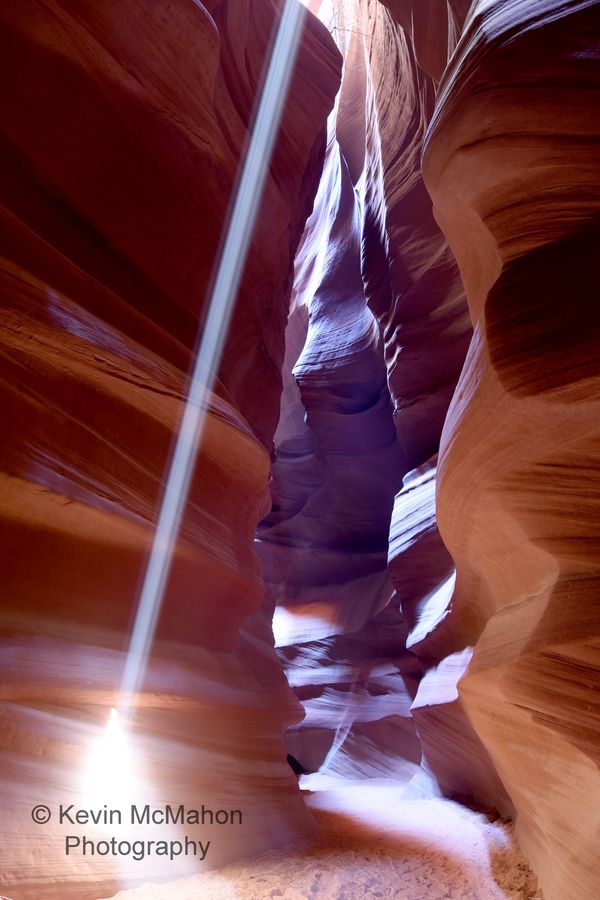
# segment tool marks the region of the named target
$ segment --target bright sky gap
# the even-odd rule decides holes
[[[205,328],[201,338],[179,431],[166,481],[164,494],[144,579],[121,684],[118,708],[124,712],[132,705],[142,683],[171,566],[172,558],[202,439],[209,395],[214,387],[264,187],[299,46],[305,9],[297,0],[286,0],[274,41],[262,92],[255,110],[254,126],[232,207],[232,211],[209,302]]]

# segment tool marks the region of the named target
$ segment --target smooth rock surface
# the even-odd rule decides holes
[[[1,599],[2,889],[18,898],[93,898],[145,878],[194,872],[203,865],[197,858],[133,860],[65,851],[65,829],[55,818],[59,803],[95,808],[126,801],[112,790],[123,778],[139,802],[242,809],[244,823],[229,836],[215,826],[205,866],[281,845],[313,829],[286,761],[282,731],[302,714],[274,654],[269,619],[272,611],[253,546],[256,523],[268,510],[269,453],[278,411],[284,341],[294,253],[317,188],[325,147],[325,123],[339,83],[340,57],[328,33],[313,17],[307,19],[281,131],[214,395],[209,396],[207,423],[148,668],[133,718],[121,733],[110,725],[169,458],[181,416],[188,369],[271,35],[280,4],[269,0],[238,2],[107,3],[25,2],[3,6],[0,15],[2,94],[0,291],[2,295]],[[55,813],[49,825],[33,823],[30,809],[43,802]],[[159,835],[170,840],[180,830],[172,825]]]
[[[487,749],[517,812],[517,836],[540,879],[546,899],[597,897],[600,779],[598,774],[600,630],[598,610],[598,451],[600,447],[598,275],[598,185],[597,44],[598,4],[585,2],[527,3],[478,2],[472,7],[459,48],[444,77],[425,152],[424,171],[438,220],[455,253],[467,291],[475,333],[444,430],[439,463],[438,517],[442,536],[458,567],[449,629],[474,646],[473,659],[458,688],[467,713]]]
[[[437,449],[443,421],[471,333],[466,303],[454,261],[438,227],[419,171],[422,142],[435,94],[435,79],[415,60],[415,42],[426,57],[433,21],[415,37],[410,25],[413,4],[404,4],[405,19],[396,21],[377,1],[336,6],[329,22],[345,59],[341,91],[330,124],[329,147],[319,194],[296,260],[293,312],[288,323],[285,370],[294,369],[284,388],[273,470],[273,509],[259,528],[258,549],[269,588],[276,602],[275,637],[287,674],[309,715],[287,736],[291,752],[307,765],[336,766],[335,754],[349,752],[360,771],[380,741],[382,765],[394,767],[387,752],[387,720],[391,716],[405,717],[398,742],[399,763],[419,761],[413,718],[398,697],[413,699],[422,664],[415,654],[434,656],[432,649],[406,650],[408,633],[421,621],[438,621],[428,598],[452,575],[452,561],[437,535],[434,506],[435,466],[426,468],[425,489],[413,491],[411,469],[425,465]],[[367,658],[356,660],[351,680],[342,650],[348,639],[371,635]],[[381,728],[360,721],[363,691],[377,693]],[[329,703],[343,676],[347,710]],[[409,690],[393,670],[396,665],[414,672]],[[373,679],[368,670],[387,666],[390,673],[385,683]],[[413,524],[407,527],[404,500],[411,494]],[[332,747],[323,760],[328,722]],[[355,714],[363,737],[351,730]]]

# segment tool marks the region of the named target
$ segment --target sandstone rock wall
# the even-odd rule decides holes
[[[323,14],[345,58],[341,92],[325,132],[340,77],[340,56],[324,26],[309,18],[216,390],[210,398],[206,436],[176,552],[155,647],[128,740],[115,758],[105,742],[108,711],[115,702],[140,583],[212,270],[276,12],[276,0],[177,0],[165,5],[23,0],[0,10],[2,309],[1,724],[4,890],[26,898],[99,896],[139,876],[139,869],[62,855],[64,829],[33,825],[29,812],[35,803],[90,802],[134,768],[130,788],[144,802],[194,802],[243,809],[246,825],[232,839],[202,828],[200,837],[214,842],[207,865],[294,839],[312,827],[285,761],[285,745],[305,766],[343,776],[412,778],[421,766],[445,792],[516,815],[517,833],[549,900],[595,898],[600,799],[598,755],[598,357],[597,3],[585,0],[475,0],[369,0],[332,4]],[[93,750],[111,766],[107,783],[86,767]],[[273,649],[269,621],[274,606],[278,651],[297,698],[289,691]],[[144,877],[172,877],[189,869],[169,867],[144,868]]]
[[[420,174],[420,153],[437,83],[424,60],[437,52],[433,9],[429,19],[413,15],[412,3],[398,4],[397,20],[377,2],[353,4],[335,4],[329,24],[346,57],[342,86],[330,127],[330,144],[319,197],[297,260],[294,314],[288,326],[286,370],[293,366],[294,378],[284,391],[273,473],[273,511],[261,525],[259,549],[267,581],[277,603],[276,632],[287,673],[308,714],[289,736],[290,750],[311,769],[326,759],[328,770],[349,772],[348,755],[356,772],[413,774],[420,755],[411,707],[421,673],[448,652],[443,642],[406,648],[409,632],[434,628],[437,607],[443,621],[452,592],[444,589],[453,564],[436,531],[434,504],[435,465],[426,463],[437,450],[445,413],[462,365],[470,333],[466,302],[454,260],[432,214],[431,203]],[[425,490],[412,490],[412,477],[407,473],[423,465],[427,470]],[[370,701],[367,725],[364,704],[371,695],[377,696],[377,715]],[[455,13],[445,13],[449,27],[456,29]],[[379,764],[371,768],[373,748],[380,753]],[[401,729],[388,739],[388,724]],[[416,500],[409,521],[406,507]]]
[[[1,577],[3,886],[20,897],[96,897],[140,876],[140,863],[64,855],[64,828],[31,823],[34,803],[90,805],[90,784],[80,782],[92,744],[102,740],[110,706],[114,705],[164,477],[185,394],[188,367],[270,37],[279,4],[266,0],[171,4],[35,2],[4,5],[0,14],[2,113],[2,448]],[[252,547],[255,525],[267,510],[269,455],[281,388],[280,371],[294,252],[316,192],[325,146],[324,124],[339,83],[340,56],[325,29],[311,17],[302,38],[299,59],[217,387],[210,400],[206,435],[177,547],[152,657],[129,736],[140,802],[169,802],[243,809],[244,825],[233,837],[214,830],[207,865],[294,839],[312,827],[284,758],[283,729],[301,714],[273,653],[259,563]],[[143,866],[143,877],[174,877],[198,861]]]
[[[264,531],[270,585],[283,609],[282,660],[308,715],[290,734],[290,746],[316,767],[335,743],[339,772],[373,772],[373,747],[386,771],[401,771],[387,762],[386,737],[374,727],[407,707],[391,686],[400,674],[413,703],[391,744],[407,761],[419,759],[407,737],[415,722],[425,766],[448,795],[472,798],[516,817],[518,834],[548,897],[593,896],[598,831],[597,710],[596,512],[598,329],[595,252],[598,216],[594,53],[597,4],[482,3],[450,4],[441,28],[439,3],[390,3],[357,7],[354,37],[347,39],[345,76],[335,118],[336,150],[330,148],[331,197],[342,191],[342,177],[331,159],[344,159],[360,212],[344,230],[348,237],[359,228],[364,295],[378,322],[403,479],[391,515],[389,570],[395,591],[382,611],[372,584],[358,584],[347,568],[339,601],[322,604],[333,558],[310,539],[319,532],[315,520],[332,521],[340,495],[347,511],[355,497],[354,523],[361,518],[375,474],[365,465],[360,468],[360,490],[351,479],[320,497],[336,427],[319,434],[319,405],[326,409],[332,385],[348,369],[349,343],[359,371],[365,346],[346,323],[341,340],[327,340],[344,320],[344,306],[323,302],[322,267],[298,265],[296,309],[289,352],[301,393],[290,381],[284,398],[279,460],[274,467],[276,508]],[[327,291],[343,298],[347,271],[338,231],[324,234]],[[438,506],[443,542],[435,527],[436,450],[449,399],[454,394],[442,442]],[[469,336],[460,283],[466,288],[475,333],[457,390],[453,389]],[[309,589],[291,564],[299,542],[312,563]],[[293,454],[312,461],[313,477],[290,478]],[[424,171],[441,237],[419,174],[425,140]],[[344,448],[360,459],[359,445],[347,438]],[[340,18],[334,23],[340,35],[353,30]],[[300,351],[308,332],[308,368]],[[455,51],[446,69],[442,46]]]
[[[457,580],[448,627],[453,640],[475,646],[472,662],[458,688],[466,711],[486,747],[517,811],[517,834],[548,899],[597,896],[600,781],[598,775],[600,628],[598,612],[598,452],[599,448],[598,275],[597,58],[598,4],[588,2],[528,3],[477,2],[471,10],[459,48],[444,77],[425,152],[424,172],[439,222],[456,254],[476,330],[444,430],[440,455],[438,517],[442,536],[457,566]]]

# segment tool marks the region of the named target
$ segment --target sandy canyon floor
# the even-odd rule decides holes
[[[536,879],[514,841],[511,825],[442,798],[409,799],[404,789],[390,782],[337,783],[333,780],[311,781],[310,777],[301,780],[307,802],[320,826],[317,839],[301,848],[279,850],[189,878],[158,885],[149,884],[114,895],[119,900],[308,900],[364,900],[368,898],[407,900],[538,900],[543,896],[536,888]]]

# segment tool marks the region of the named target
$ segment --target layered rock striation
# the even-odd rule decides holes
[[[592,605],[596,574],[597,338],[595,246],[598,221],[594,48],[597,3],[498,3],[454,4],[356,4],[351,22],[338,13],[333,32],[346,35],[344,80],[332,128],[339,148],[329,150],[330,191],[343,193],[342,179],[330,160],[344,159],[358,209],[344,233],[360,233],[360,270],[364,300],[375,317],[393,412],[401,487],[393,475],[388,562],[393,589],[383,610],[372,583],[357,591],[354,526],[368,507],[363,490],[379,480],[368,466],[321,497],[318,490],[328,482],[335,415],[323,430],[317,410],[330,410],[337,381],[347,372],[350,343],[358,372],[364,364],[363,309],[344,320],[347,271],[337,232],[329,226],[320,239],[321,262],[307,273],[302,252],[296,275],[296,309],[287,348],[300,393],[290,381],[284,396],[274,476],[275,509],[261,528],[262,555],[282,625],[280,655],[308,717],[289,735],[290,746],[331,771],[377,773],[387,768],[385,741],[375,736],[376,722],[404,715],[405,734],[418,735],[425,768],[448,795],[470,798],[517,817],[517,832],[548,896],[594,896],[598,799],[596,703],[598,617]],[[338,532],[347,565],[339,601],[332,602],[327,580],[338,565],[314,537],[351,493],[355,500],[352,527]],[[461,285],[466,289],[474,334],[457,391],[455,385],[469,339]],[[410,740],[394,737],[395,752],[411,761]],[[291,559],[310,557],[310,586]],[[293,454],[307,463],[299,480],[290,477]],[[343,449],[358,462],[363,448],[348,438]],[[379,750],[380,770],[367,763],[374,746]],[[439,461],[435,455],[451,396]],[[364,548],[375,532],[364,524]],[[393,690],[401,676],[407,694]],[[419,174],[423,149],[425,184]],[[339,320],[344,336],[333,338]]]
[[[600,621],[595,596],[598,590],[598,456],[600,432],[597,287],[599,282],[597,257],[599,192],[596,144],[598,136],[596,56],[598,5],[590,2],[528,3],[475,3],[461,41],[445,75],[426,145],[424,171],[437,216],[461,268],[475,330],[467,361],[448,415],[440,455],[438,512],[441,534],[458,568],[447,639],[456,647],[475,645],[473,658],[458,688],[462,701],[517,811],[517,834],[548,898],[597,896],[599,770],[598,686]]]
[[[422,672],[447,654],[443,641],[426,646],[415,636],[445,617],[451,594],[445,587],[452,574],[452,561],[437,534],[434,509],[435,459],[443,421],[466,352],[470,329],[465,298],[453,257],[433,217],[430,200],[420,174],[420,155],[439,76],[422,63],[431,51],[426,33],[435,31],[431,12],[428,27],[414,37],[412,4],[402,4],[403,16],[396,18],[379,3],[336,4],[329,25],[344,54],[345,66],[339,98],[330,122],[330,143],[319,196],[297,259],[293,311],[288,325],[286,370],[294,375],[284,390],[273,471],[273,510],[259,528],[259,549],[267,582],[276,602],[276,635],[287,674],[306,710],[306,719],[287,737],[291,750],[305,765],[348,773],[347,751],[357,771],[381,774],[401,766],[403,778],[420,756],[411,704]],[[371,769],[364,762],[374,748],[380,752],[380,764]],[[390,742],[385,735],[388,721],[402,729]],[[456,15],[450,10],[447,26],[457,32]],[[396,762],[386,747],[396,746]],[[353,722],[363,733],[354,739]],[[415,638],[407,653],[409,632]],[[426,486],[413,491],[413,481]]]
[[[2,419],[2,783],[5,891],[24,897],[96,897],[140,877],[140,862],[64,853],[64,827],[31,822],[35,803],[93,805],[116,800],[96,796],[104,759],[112,766],[107,789],[131,763],[137,800],[243,810],[244,823],[231,834],[200,828],[200,836],[213,842],[205,865],[286,842],[312,828],[284,756],[283,729],[301,714],[273,653],[260,567],[252,546],[256,522],[266,513],[270,447],[277,416],[293,257],[317,188],[325,147],[324,124],[339,83],[340,56],[326,30],[311,16],[305,23],[298,61],[215,393],[208,398],[207,424],[147,673],[127,735],[113,738],[119,759],[110,754],[105,726],[116,698],[167,466],[187,390],[187,375],[226,218],[279,3],[257,0],[240,3],[105,4],[27,1],[1,11],[2,118]],[[143,863],[143,877],[172,877],[201,865],[197,857]],[[85,776],[90,753],[98,767]]]
[[[591,0],[401,0],[311,3],[329,28],[307,15],[290,93],[215,390],[207,397],[207,424],[146,675],[130,722],[112,720],[141,584],[214,268],[280,2],[273,0],[180,0],[162,5],[23,0],[0,11],[2,94],[0,256],[2,396],[0,786],[5,854],[2,889],[22,897],[98,897],[140,878],[139,862],[64,852],[66,826],[32,822],[31,807],[170,804],[240,811],[242,821],[226,833],[214,821],[185,831],[209,848],[205,856],[143,863],[145,878],[169,878],[292,841],[313,827],[285,759],[286,747],[305,768],[345,778],[389,777],[515,815],[518,836],[549,900],[595,898],[600,789],[598,769],[600,622],[594,600],[598,582],[598,347],[597,4]],[[165,838],[156,828],[135,837]],[[111,835],[90,825],[89,838]]]

